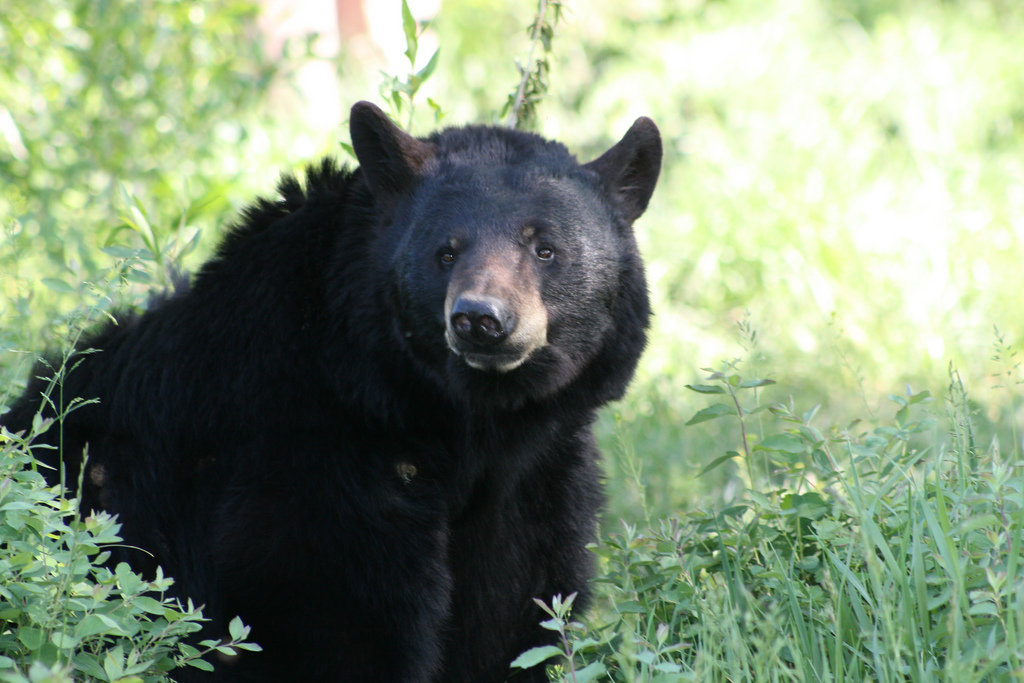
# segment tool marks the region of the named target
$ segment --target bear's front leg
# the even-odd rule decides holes
[[[222,611],[226,618],[238,613],[252,628],[251,639],[265,647],[262,653],[243,653],[236,663],[222,664],[226,681],[343,681],[347,683],[425,683],[433,679],[442,661],[441,638],[450,608],[452,582],[448,567],[448,530],[443,508],[427,483],[412,481],[394,466],[360,467],[344,472],[326,457],[306,460],[304,481],[297,483],[295,469],[285,476],[256,475],[237,480],[227,496],[219,526],[218,575],[223,594]]]
[[[589,606],[594,560],[586,546],[597,538],[597,515],[601,502],[597,451],[588,429],[559,440],[516,482],[499,476],[482,481],[469,506],[452,521],[451,558],[455,581],[450,632],[440,683],[542,683],[547,681],[544,664],[525,671],[509,669],[511,661],[530,648],[555,642],[556,634],[539,626],[547,617],[534,601],[534,597],[550,604],[554,596],[576,594],[576,613],[582,613]]]

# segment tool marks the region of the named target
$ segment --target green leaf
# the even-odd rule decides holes
[[[541,627],[547,630],[556,631],[560,631],[564,625],[564,621],[558,618],[552,618],[540,622]]]
[[[138,254],[138,250],[122,245],[113,245],[104,247],[99,250],[108,255],[118,259],[128,259],[133,258]]]
[[[988,527],[994,530],[998,530],[1002,528],[1002,524],[997,516],[990,513],[977,516],[973,516],[966,519],[952,530],[949,535],[954,536],[970,533],[976,530]]]
[[[774,434],[767,437],[759,444],[754,447],[755,450],[765,450],[799,454],[804,452],[806,446],[802,438],[793,434],[783,433],[785,434]]]
[[[127,563],[122,562],[118,564],[115,570],[115,574],[118,580],[118,584],[123,592],[127,595],[131,595],[139,592],[142,582],[138,575],[133,572]]]
[[[725,462],[741,455],[735,451],[729,451],[726,455],[718,457],[706,466],[698,473],[697,477],[701,477],[708,472],[716,468]]]
[[[718,403],[711,406],[700,411],[685,424],[688,426],[697,424],[729,415],[736,415],[735,408],[725,404]]]
[[[739,388],[751,388],[767,386],[776,384],[776,381],[768,379],[755,379],[753,380],[746,380],[739,383]]]
[[[987,600],[982,602],[978,602],[971,605],[968,610],[968,614],[975,616],[979,615],[998,616],[998,611],[995,605]]]
[[[405,53],[411,66],[414,66],[418,49],[417,25],[406,0],[402,0],[402,12],[403,28],[407,44],[407,49]]]
[[[198,657],[201,652],[195,647],[186,643],[180,643],[178,647],[180,651],[184,656],[189,658]],[[213,642],[218,642],[216,641],[210,641]]]
[[[587,683],[608,672],[607,668],[602,662],[596,661],[580,669],[576,670],[574,679],[576,683]]]
[[[428,97],[426,101],[427,101],[428,105],[433,110],[436,123],[440,124],[445,115],[440,105],[435,101],[431,98]]]
[[[33,652],[39,649],[45,641],[45,632],[40,628],[28,626],[21,626],[17,631],[17,637],[29,650]]]
[[[807,557],[796,562],[794,566],[803,571],[808,571],[812,572],[817,570],[820,564],[819,556],[815,555]]]
[[[229,635],[233,641],[237,641],[242,640],[245,636],[246,629],[240,617],[236,616],[231,621],[229,624]]]
[[[749,506],[740,504],[742,505],[734,505],[723,509],[717,516],[718,519],[723,520],[729,517],[741,517],[749,508]],[[740,455],[734,452],[736,457]]]
[[[440,49],[437,49],[428,62],[415,76],[415,86],[414,91],[419,89],[420,86],[427,80],[428,80],[436,68],[439,57]]]
[[[124,659],[121,647],[122,646],[118,645],[107,651],[103,661],[103,667],[108,679],[112,681],[120,677],[123,673]]]
[[[22,500],[16,500],[0,506],[0,512],[19,510],[31,510],[35,508],[35,504],[33,502]]]
[[[746,493],[749,498],[755,503],[761,507],[770,510],[775,507],[772,502],[767,496],[760,492],[752,489],[749,489]]]
[[[62,650],[72,650],[77,646],[81,639],[60,631],[56,631],[51,634],[50,639],[53,644],[58,648]]]
[[[128,210],[128,214],[122,217],[123,222],[141,235],[146,246],[155,257],[159,252],[159,247],[153,230],[142,204],[128,189],[127,185],[121,181],[120,186],[122,199]]]
[[[642,614],[646,611],[640,603],[634,600],[629,600],[615,604],[615,611],[620,614],[627,613],[637,613]]]
[[[708,385],[688,385],[685,387],[698,393],[707,394],[725,394],[726,390],[720,386]]]
[[[537,665],[554,657],[563,655],[562,650],[554,646],[548,645],[539,647],[532,648],[523,653],[512,662],[510,666],[513,668],[519,668],[526,669]]]
[[[820,409],[821,406],[820,402],[814,406],[808,411],[804,413],[801,417],[804,423],[807,423],[811,421]]]
[[[163,616],[165,609],[164,605],[159,601],[153,598],[146,596],[139,596],[134,599],[133,604],[148,614],[159,615]]]
[[[77,630],[77,636],[80,638],[85,638],[103,633],[107,633],[120,635],[124,633],[119,624],[108,616],[94,613],[89,615],[82,620]]]
[[[63,293],[74,293],[75,289],[66,282],[58,278],[46,277],[40,280],[42,284],[52,291]]]
[[[357,160],[357,158],[355,154],[354,149],[352,145],[344,142],[340,142],[339,144],[341,147],[352,159]]]
[[[874,457],[878,454],[873,449],[863,445],[855,443],[848,443],[846,445],[854,455],[861,457]]]
[[[107,680],[106,673],[100,665],[97,656],[90,653],[80,651],[71,658],[75,667],[93,678],[102,681]]]
[[[188,661],[188,665],[201,670],[205,671],[210,672],[214,671],[214,666],[210,663],[202,659],[194,659]]]
[[[135,268],[131,268],[125,275],[125,279],[128,281],[147,285],[153,282],[153,278],[148,272]]]

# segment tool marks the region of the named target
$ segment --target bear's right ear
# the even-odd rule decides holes
[[[399,198],[411,185],[423,164],[436,153],[436,145],[418,140],[395,125],[382,110],[370,102],[361,101],[352,106],[350,118],[350,134],[354,151],[372,193],[377,201],[387,209],[392,208]]]
[[[645,211],[655,187],[660,171],[662,156],[662,144],[659,130],[653,121],[645,116],[636,120],[621,140],[601,156],[583,166],[597,174],[605,188],[617,201],[624,217],[630,225]]]

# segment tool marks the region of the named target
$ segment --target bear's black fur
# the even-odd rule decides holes
[[[218,667],[216,681],[504,682],[514,656],[549,639],[534,599],[578,592],[577,609],[585,609],[601,490],[592,425],[598,407],[623,395],[645,343],[650,304],[631,224],[645,209],[659,174],[662,143],[652,121],[640,118],[620,142],[595,161],[581,165],[560,144],[508,129],[468,126],[416,139],[399,130],[372,104],[358,103],[351,113],[351,134],[360,167],[349,171],[328,160],[308,170],[304,187],[292,176],[280,181],[280,199],[251,206],[191,284],[141,315],[123,315],[78,346],[61,395],[99,400],[66,416],[60,444],[67,481],[76,482],[84,448],[89,456],[81,497],[84,507],[119,514],[126,544],[144,549],[119,551],[139,570],[152,572],[158,564],[212,620],[204,636],[224,636],[228,619],[240,614],[264,649]],[[25,394],[1,421],[11,431],[26,429],[40,408],[49,372],[40,364]],[[57,450],[37,449],[36,458],[58,469]],[[512,678],[544,682],[542,666]],[[55,427],[41,439],[57,444]]]

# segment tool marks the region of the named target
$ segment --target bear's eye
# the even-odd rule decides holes
[[[554,250],[546,247],[542,247],[537,250],[537,255],[539,259],[546,261],[552,260],[555,254]]]
[[[443,251],[440,258],[443,264],[449,265],[455,262],[456,256],[453,251]]]

